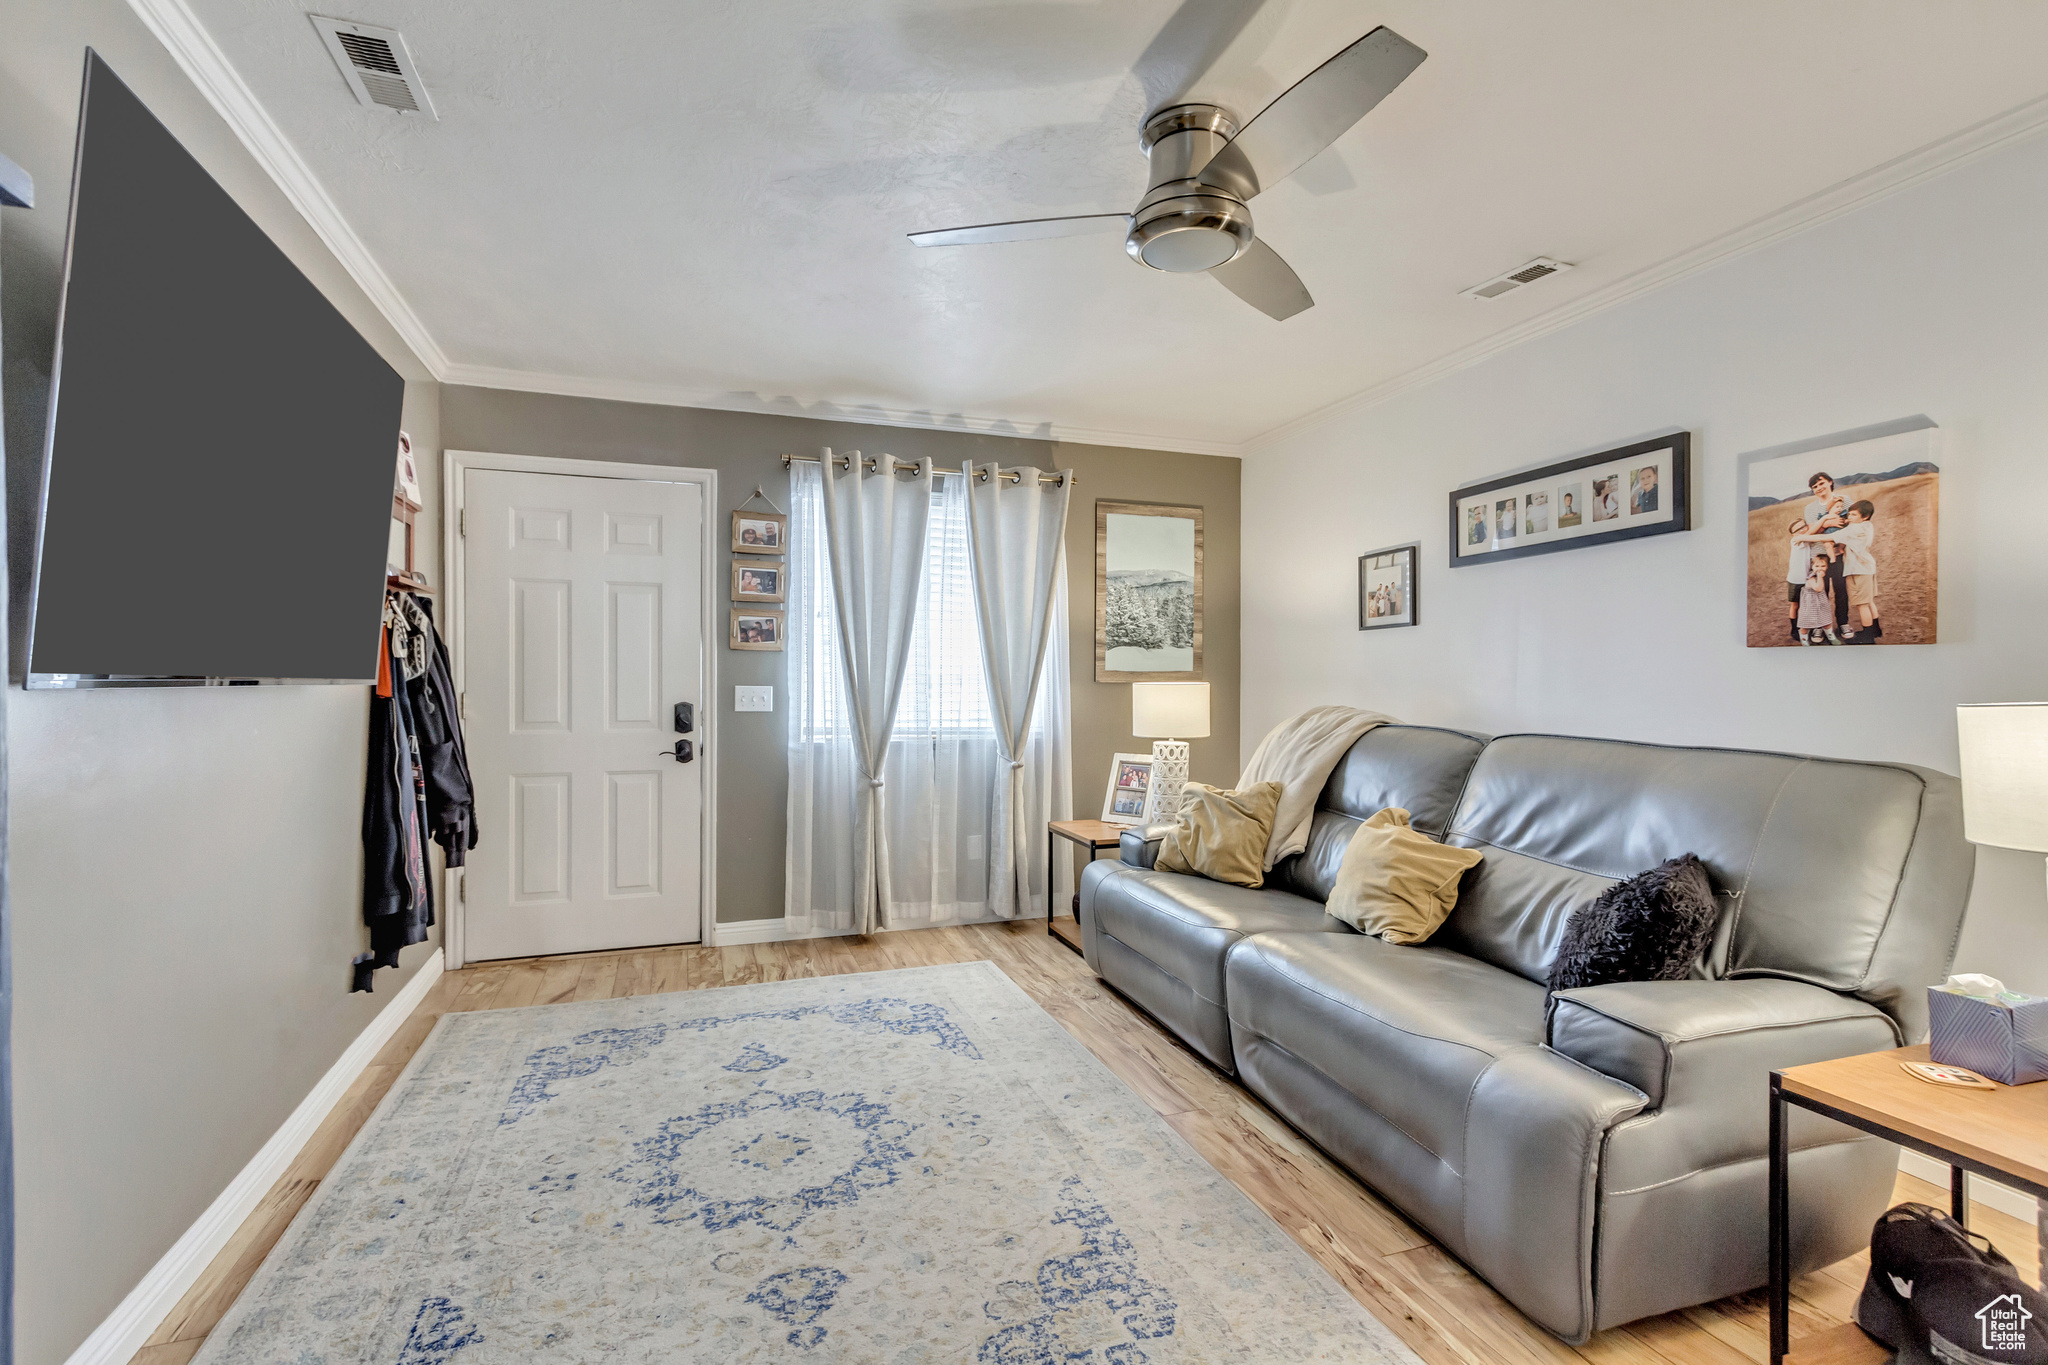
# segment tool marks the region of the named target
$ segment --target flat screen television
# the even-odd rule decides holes
[[[245,682],[365,682],[375,677],[403,380],[99,58],[88,50],[75,161],[37,536],[26,681],[30,687]]]

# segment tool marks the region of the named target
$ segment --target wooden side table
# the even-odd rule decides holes
[[[1087,847],[1091,863],[1100,850],[1118,848],[1123,832],[1129,827],[1099,820],[1049,821],[1048,833],[1048,933],[1077,953],[1083,952],[1078,935],[1078,893],[1073,902],[1074,938],[1061,933],[1055,928],[1051,890],[1053,861],[1058,839],[1064,839],[1079,847]]]
[[[1901,1062],[1928,1060],[1928,1046],[1921,1046],[1842,1058],[1773,1072],[1770,1077],[1769,1206],[1769,1296],[1771,1365],[1781,1365],[1788,1353],[1790,1265],[1789,1192],[1789,1106],[1801,1107],[1947,1163],[1951,1168],[1952,1217],[1967,1225],[1967,1173],[1974,1172],[2042,1199],[2048,1199],[2048,1082],[1986,1090],[1943,1086],[1922,1081],[1902,1069]],[[1797,1359],[1883,1359],[1887,1353],[1851,1324],[1820,1336],[1841,1340],[1818,1341],[1803,1337]],[[2048,1218],[2042,1227],[2044,1264],[2048,1266]]]

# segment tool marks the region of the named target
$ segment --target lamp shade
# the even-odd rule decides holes
[[[2048,853],[2048,704],[1982,704],[1957,707],[1966,840],[1982,845]]]
[[[1209,684],[1205,682],[1140,682],[1132,684],[1132,734],[1137,737],[1192,739],[1210,735]]]

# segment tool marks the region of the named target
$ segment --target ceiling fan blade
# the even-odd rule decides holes
[[[1291,267],[1263,240],[1255,240],[1251,246],[1233,260],[1207,272],[1241,299],[1278,321],[1287,319],[1314,306],[1314,301]]]
[[[1350,129],[1416,69],[1428,54],[1382,25],[1319,66],[1257,114],[1204,169],[1199,177],[1242,192],[1249,180],[1249,197],[1280,182]]]
[[[1143,91],[1148,113],[1175,103],[1209,72],[1214,63],[1260,12],[1266,0],[1184,0],[1131,68]]]
[[[1126,213],[1107,214],[1015,221],[912,233],[907,235],[913,244],[925,247],[1004,243],[1083,235],[1114,230],[1120,232],[1127,231],[1131,216]]]

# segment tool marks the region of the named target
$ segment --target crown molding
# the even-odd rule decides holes
[[[801,416],[874,425],[957,431],[1035,439],[1235,457],[1243,455],[1243,443],[1175,438],[1156,434],[862,405],[845,406],[826,400],[774,398],[644,382],[604,380],[453,362],[306,164],[184,0],[129,0],[129,5],[160,42],[433,377],[439,382],[641,403]]]
[[[1009,419],[867,405],[844,405],[830,401],[711,390],[639,381],[610,380],[456,363],[437,375],[443,383],[613,401],[796,417],[871,425],[932,430],[1240,458],[1246,449],[1242,443],[1207,441],[1142,432],[1081,427],[1050,421],[1028,423]]]
[[[452,362],[184,1],[129,0],[129,4],[438,382],[640,403],[798,416],[873,425],[942,430],[1241,458],[1356,411],[1369,408],[1702,271],[1832,220],[1887,195],[1904,190],[2048,128],[2048,96],[2027,103],[1880,165],[1674,256],[1475,342],[1303,414],[1240,443],[1036,422],[705,390],[655,383],[605,380]]]
[[[129,0],[130,7],[163,45],[262,168],[304,218],[422,364],[438,378],[450,362],[425,325],[352,228],[319,181],[183,0]]]
[[[1501,352],[1556,331],[1742,255],[1755,251],[1854,211],[1881,198],[1912,187],[2048,129],[2048,96],[2044,96],[1884,163],[1722,235],[1443,356],[1292,419],[1246,441],[1240,449],[1250,455],[1338,418],[1379,404],[1477,364]]]

